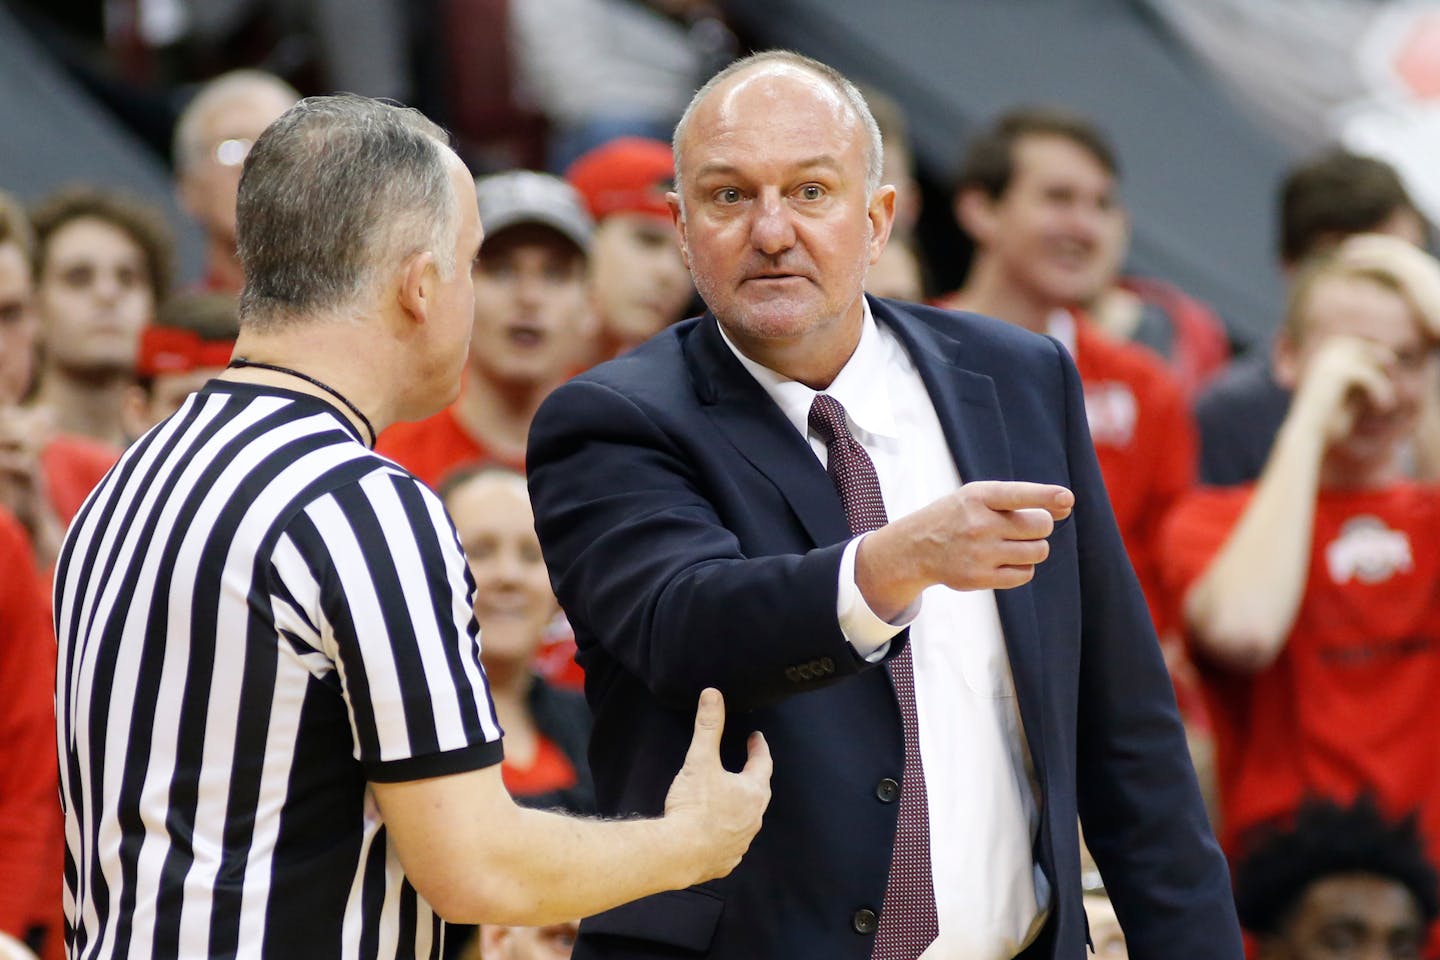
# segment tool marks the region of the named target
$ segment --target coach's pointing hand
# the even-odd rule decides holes
[[[894,619],[928,586],[942,584],[956,590],[1007,589],[1026,584],[1033,576],[1035,567],[1050,555],[1047,539],[1057,522],[1069,516],[1075,495],[1063,486],[1020,481],[976,481],[868,534],[856,554],[856,583],[872,610],[883,619]]]

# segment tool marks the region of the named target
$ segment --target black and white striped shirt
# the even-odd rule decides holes
[[[500,734],[479,660],[466,562],[453,527],[437,498],[409,474],[363,447],[353,427],[325,402],[281,389],[215,381],[129,449],[88,500],[68,533],[56,570],[58,742],[66,823],[65,906],[71,957],[439,957],[444,925],[404,878],[366,784],[463,772],[500,761]]]

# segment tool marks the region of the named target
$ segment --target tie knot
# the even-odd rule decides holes
[[[836,437],[850,437],[845,409],[838,400],[824,393],[816,393],[808,417],[809,425],[828,446],[832,445]]]

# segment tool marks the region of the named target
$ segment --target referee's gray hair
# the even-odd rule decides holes
[[[352,306],[375,285],[381,273],[422,250],[433,252],[442,275],[448,279],[456,268],[454,245],[460,214],[443,153],[450,140],[444,130],[413,109],[350,94],[303,99],[273,123],[257,141],[244,164],[237,201],[237,247],[246,278],[239,305],[242,327],[259,327],[313,313],[336,311]]]
[[[862,93],[855,84],[834,68],[822,62],[790,50],[765,50],[734,61],[711,77],[693,96],[677,124],[672,138],[672,149],[675,172],[675,191],[680,198],[683,212],[683,191],[681,179],[682,144],[692,116],[699,105],[718,87],[737,74],[771,64],[786,65],[812,73],[827,84],[847,103],[866,134],[866,192],[868,198],[880,186],[883,167],[883,142],[880,129]]]

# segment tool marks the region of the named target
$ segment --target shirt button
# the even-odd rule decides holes
[[[855,911],[852,920],[852,926],[857,933],[867,935],[875,933],[878,927],[878,918],[876,912],[868,908],[862,908]]]
[[[883,803],[889,804],[895,801],[899,794],[900,787],[896,780],[889,778],[884,778],[877,784],[875,792],[876,797]]]

